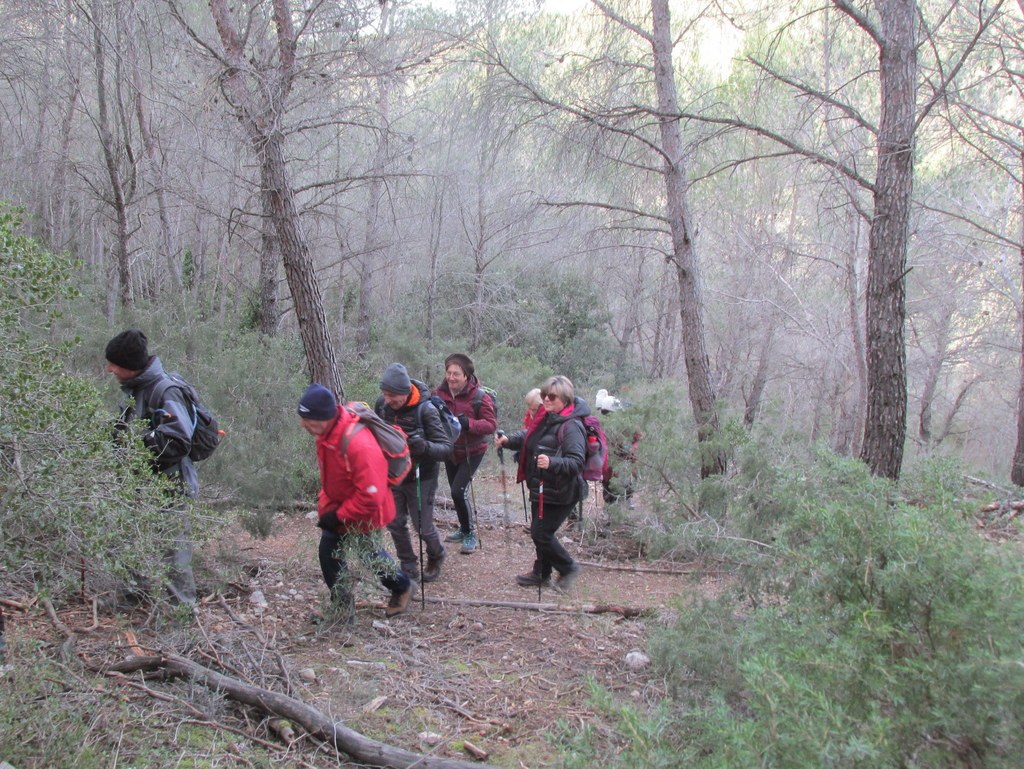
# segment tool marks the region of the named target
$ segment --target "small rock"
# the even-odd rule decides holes
[[[436,733],[424,731],[418,734],[418,738],[420,742],[428,746],[435,746],[439,744],[443,741],[443,737]]]
[[[651,664],[650,658],[643,653],[637,650],[632,650],[625,655],[625,664],[628,669],[636,671],[641,670],[647,667]]]
[[[316,682],[317,678],[315,671],[311,668],[304,668],[299,671],[299,677],[304,681],[308,683],[312,683]]]

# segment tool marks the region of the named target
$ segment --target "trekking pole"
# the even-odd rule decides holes
[[[525,481],[519,483],[521,489],[523,501],[524,517],[524,521],[528,527],[529,525],[529,517],[525,487]]]
[[[543,496],[544,492],[543,475],[541,476],[538,488],[538,519],[539,521],[543,519]],[[542,595],[542,585],[543,579],[541,574],[537,576],[541,578],[538,581],[538,602],[540,602]]]
[[[477,545],[478,549],[482,550],[482,539],[479,526],[477,507],[475,497],[475,487],[473,483],[473,473],[470,466],[469,443],[469,438],[468,431],[466,431],[466,456],[467,468],[470,472],[468,483],[470,495],[472,520],[472,524],[477,536]]]
[[[497,447],[497,453],[499,458],[501,475],[503,505],[504,525],[507,530],[510,525],[510,516],[508,504],[507,481],[504,453],[503,447]],[[500,437],[504,437],[505,433],[499,430],[496,434]]]
[[[422,503],[421,498],[420,467],[417,462],[415,473],[416,481],[417,505],[417,535],[419,542],[419,559],[420,581],[421,605],[421,611],[425,611],[425,582],[423,578],[424,569],[423,552],[422,527]]]

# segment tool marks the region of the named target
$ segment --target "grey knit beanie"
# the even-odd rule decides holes
[[[380,389],[390,393],[406,395],[411,393],[411,381],[406,368],[402,363],[392,363],[385,370],[380,382]]]

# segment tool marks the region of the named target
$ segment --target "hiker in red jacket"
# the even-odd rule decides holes
[[[345,555],[348,547],[354,547],[358,556],[392,594],[385,613],[388,618],[403,613],[408,606],[416,586],[383,547],[378,532],[395,518],[394,500],[388,485],[386,460],[372,432],[358,426],[358,418],[338,403],[333,393],[321,384],[313,383],[304,392],[297,409],[302,427],[315,438],[321,483],[318,499],[318,527],[322,529],[319,547],[319,559],[324,580],[331,592],[331,599],[346,620],[354,614],[354,603]],[[345,455],[341,453],[342,438],[353,429]]]

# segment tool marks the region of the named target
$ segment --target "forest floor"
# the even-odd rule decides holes
[[[680,602],[720,592],[726,578],[692,564],[648,561],[627,531],[643,513],[643,499],[613,526],[592,490],[581,522],[559,532],[571,554],[584,566],[569,594],[518,587],[513,576],[530,570],[534,558],[518,487],[510,483],[507,527],[500,483],[493,477],[474,481],[482,546],[474,555],[463,555],[451,544],[440,579],[425,586],[425,602],[418,594],[405,615],[385,619],[387,593],[363,567],[357,567],[357,610],[354,624],[320,624],[312,618],[327,602],[316,555],[319,531],[305,511],[276,515],[272,535],[260,540],[231,528],[196,556],[204,599],[194,624],[173,637],[140,614],[112,622],[90,617],[84,604],[79,617],[63,616],[66,626],[98,625],[87,634],[78,634],[77,651],[82,657],[110,660],[112,651],[136,644],[147,651],[175,644],[178,651],[258,685],[290,694],[367,736],[395,746],[440,757],[470,759],[475,745],[492,765],[535,768],[557,765],[556,724],[571,730],[594,726],[603,751],[614,751],[620,738],[592,690],[595,684],[611,694],[613,701],[644,709],[666,698],[663,680],[647,666],[626,664],[630,651],[646,651],[651,629],[671,623]],[[209,723],[228,723],[277,750],[290,765],[323,766],[349,765],[323,744],[301,739],[285,749],[255,712],[239,718],[239,709],[210,701],[205,706]],[[173,701],[160,701],[145,687],[132,692],[137,699],[151,696],[147,720],[161,719],[169,725],[183,715]],[[439,491],[436,519],[443,536],[455,529],[456,518],[443,491]],[[203,584],[203,566],[216,561],[223,585]],[[178,702],[195,697],[195,689],[178,690]],[[251,599],[258,591],[266,604]]]

